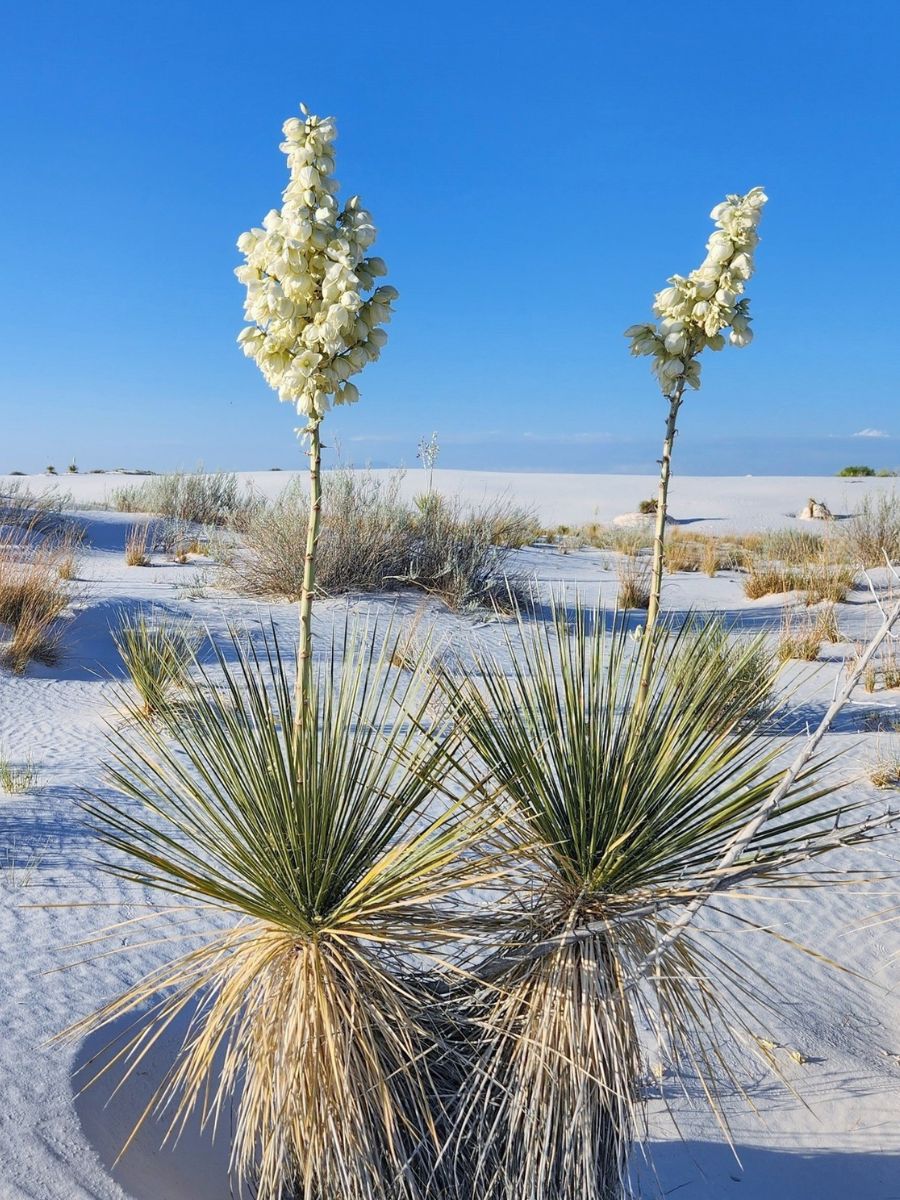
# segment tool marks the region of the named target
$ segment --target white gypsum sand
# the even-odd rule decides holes
[[[123,679],[109,630],[123,612],[153,604],[173,616],[188,616],[222,637],[229,622],[251,628],[271,614],[286,646],[296,640],[296,606],[288,603],[261,604],[215,590],[215,569],[197,558],[178,565],[157,554],[148,568],[125,566],[123,548],[132,515],[85,511],[89,539],[78,567],[80,597],[65,624],[62,661],[55,667],[31,665],[22,677],[0,672],[0,747],[9,761],[34,762],[38,784],[20,795],[0,794],[0,930],[5,958],[0,980],[0,1077],[5,1085],[0,1137],[1,1200],[223,1200],[227,1195],[227,1119],[214,1145],[193,1126],[178,1147],[160,1149],[161,1126],[149,1122],[119,1164],[114,1159],[167,1063],[170,1047],[160,1044],[123,1091],[109,1100],[115,1075],[82,1093],[76,1070],[102,1049],[102,1035],[78,1046],[47,1045],[52,1036],[117,993],[172,952],[172,944],[146,944],[139,923],[122,925],[116,940],[129,950],[60,972],[59,966],[92,956],[93,947],[74,948],[106,926],[136,919],[156,897],[98,872],[77,804],[82,789],[104,789],[105,722],[118,720],[114,696]],[[654,1169],[639,1167],[647,1196],[658,1189],[691,1200],[798,1198],[887,1200],[896,1194],[900,1160],[900,926],[871,917],[898,904],[893,883],[758,901],[754,915],[875,982],[867,985],[748,931],[744,953],[784,996],[784,1020],[769,1049],[798,1095],[778,1086],[756,1058],[734,1064],[762,1115],[755,1116],[737,1095],[728,1104],[739,1162],[698,1095],[683,1096],[666,1073],[654,1087],[667,1092],[682,1138],[658,1101],[654,1103]],[[785,517],[815,495],[837,513],[849,511],[868,490],[892,490],[893,480],[674,478],[671,513],[700,532],[812,526]],[[518,475],[435,471],[434,487],[475,502],[499,494],[532,506],[545,524],[609,520],[653,493],[651,477]],[[833,694],[845,655],[881,622],[869,591],[860,587],[836,610],[845,643],[823,646],[820,663],[792,665],[785,674],[791,717],[780,725],[782,737],[815,727]],[[746,600],[738,573],[725,570],[712,579],[702,574],[666,575],[663,587],[664,612],[721,611],[741,629],[777,631],[785,596]],[[564,553],[548,547],[517,552],[514,565],[532,576],[544,595],[557,585],[612,605],[617,589],[614,556],[594,549]],[[847,777],[860,776],[887,736],[876,728],[900,721],[900,692],[858,690],[826,738],[827,750],[847,752],[838,767]],[[313,637],[321,652],[344,615],[412,615],[422,603],[418,594],[328,599],[316,606]],[[502,654],[502,627],[484,614],[455,615],[429,600],[426,622],[459,647],[471,638]],[[82,504],[102,503],[108,488],[140,482],[140,477],[86,476],[23,479],[34,492],[53,482]],[[893,837],[854,861],[876,870],[895,871],[899,846]],[[889,797],[860,777],[844,793],[882,812]],[[270,497],[287,484],[289,472],[242,474]],[[408,495],[424,490],[423,474],[411,469],[402,485]]]

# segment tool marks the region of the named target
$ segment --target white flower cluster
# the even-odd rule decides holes
[[[260,227],[243,233],[236,244],[247,261],[234,272],[247,289],[244,311],[249,324],[237,338],[245,354],[255,360],[268,384],[313,422],[320,420],[332,404],[354,403],[360,395],[350,378],[378,356],[388,337],[382,325],[389,320],[397,291],[390,285],[375,286],[376,278],[387,274],[384,260],[366,255],[377,234],[370,215],[355,195],[339,210],[333,148],[337,128],[333,118],[319,119],[301,106],[302,119],[292,118],[283,125],[285,140],[280,147],[287,157],[290,175],[281,210],[270,210]]]
[[[730,195],[709,214],[718,227],[707,243],[707,255],[701,266],[685,277],[674,275],[668,281],[669,285],[655,295],[653,309],[659,319],[657,323],[633,325],[624,333],[631,341],[631,354],[653,356],[652,367],[664,394],[670,394],[679,383],[697,389],[700,385],[700,364],[697,357],[703,349],[720,350],[727,343],[723,331],[729,329],[728,342],[739,347],[747,346],[752,339],[748,299],[739,299],[754,269],[753,253],[758,242],[757,228],[767,196],[759,186],[743,196]]]

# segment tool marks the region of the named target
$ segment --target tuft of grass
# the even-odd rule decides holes
[[[0,649],[0,663],[18,674],[24,672],[31,660],[53,666],[60,658],[60,632],[59,619],[72,598],[59,571],[60,553],[49,540],[34,540],[34,526],[23,529],[13,526],[4,529],[0,535],[0,625],[8,628],[8,638]]]
[[[617,561],[616,568],[618,582],[617,607],[623,610],[632,609],[648,609],[650,597],[650,560],[644,556],[632,556],[624,555]]]
[[[820,631],[818,620],[806,613],[801,614],[785,608],[782,614],[782,625],[776,653],[779,661],[784,662],[792,660],[814,661],[818,659],[823,638]]]
[[[431,686],[422,676],[388,670],[392,648],[369,632],[337,644],[315,671],[311,706],[318,719],[301,721],[294,735],[293,683],[272,636],[257,654],[235,643],[183,713],[115,735],[114,793],[85,802],[87,814],[110,853],[108,872],[177,899],[195,947],[164,964],[94,1015],[66,1031],[74,1038],[123,1016],[129,1018],[117,1061],[130,1074],[163,1027],[197,1003],[185,1040],[149,1111],[164,1112],[174,1131],[195,1108],[210,1116],[233,1112],[233,1163],[258,1200],[279,1200],[288,1195],[366,1200],[422,1200],[443,1193],[435,1181],[457,1057],[433,983],[423,975],[422,949],[433,955],[460,936],[459,896],[486,881],[482,823],[455,804],[435,813],[435,797],[444,794],[449,746],[424,733]],[[201,914],[218,910],[239,920],[203,927]]]
[[[864,567],[883,566],[885,562],[885,554],[892,563],[900,560],[900,495],[893,491],[889,493],[871,494],[864,497],[859,507],[843,528],[847,556],[849,560]]]
[[[202,635],[189,621],[173,620],[139,611],[135,614],[125,614],[111,635],[141,702],[138,711],[142,717],[155,717],[171,709],[177,692],[186,687],[202,641]]]
[[[668,538],[665,546],[664,559],[666,568],[670,573],[683,572],[695,572],[700,570],[703,554],[703,549],[699,544],[677,536],[673,532]]]
[[[486,775],[484,789],[496,802],[502,839],[521,880],[503,914],[501,945],[487,951],[474,980],[463,986],[470,1018],[471,1068],[461,1095],[454,1149],[471,1194],[487,1200],[617,1198],[628,1194],[627,1173],[632,1141],[641,1124],[643,1066],[639,1030],[649,1029],[677,1080],[700,1074],[704,1093],[715,1108],[723,1079],[730,1086],[731,1037],[741,1046],[785,1004],[782,988],[756,977],[750,988],[741,938],[730,939],[717,922],[727,911],[736,929],[781,935],[753,915],[761,886],[813,886],[817,878],[796,868],[839,844],[832,827],[841,805],[822,803],[821,765],[797,784],[783,812],[764,828],[724,878],[719,874],[724,851],[784,775],[752,709],[764,702],[772,682],[759,675],[757,691],[747,685],[741,714],[719,704],[732,683],[717,627],[655,638],[649,703],[636,703],[642,664],[621,622],[605,625],[602,612],[558,608],[550,628],[519,625],[508,632],[512,669],[477,649],[475,669],[442,676],[454,722],[464,730]],[[712,888],[728,890],[728,904],[707,927],[693,926],[663,954],[656,970],[635,987],[638,972],[689,904]],[[709,669],[697,671],[698,655]]]
[[[144,567],[150,564],[149,550],[152,540],[152,529],[147,523],[130,525],[126,537],[124,554],[126,565]]]
[[[900,789],[900,747],[892,743],[887,749],[880,749],[869,771],[869,779],[877,787],[881,789]]]
[[[815,629],[821,641],[826,641],[832,644],[838,644],[844,640],[843,636],[838,625],[834,602],[828,602],[816,615]]]
[[[38,785],[38,775],[33,762],[30,758],[26,763],[15,763],[8,759],[5,754],[0,754],[0,788],[8,794],[21,794],[31,790]]]
[[[700,569],[710,577],[715,577],[721,565],[721,561],[720,550],[718,544],[715,540],[710,540],[704,544],[700,565]]]

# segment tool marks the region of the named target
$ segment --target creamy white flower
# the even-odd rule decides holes
[[[234,272],[247,291],[244,308],[249,325],[237,338],[244,353],[256,361],[265,379],[282,400],[295,404],[298,412],[318,421],[333,403],[354,403],[360,394],[348,378],[376,359],[388,336],[381,326],[389,320],[398,291],[388,284],[375,288],[375,279],[388,273],[383,259],[367,256],[376,232],[371,216],[362,206],[358,196],[352,196],[341,210],[335,198],[338,192],[332,144],[336,136],[335,120],[311,115],[301,105],[302,118],[291,118],[284,123],[281,150],[285,153],[290,174],[281,210],[271,209],[260,226],[241,235],[237,245],[246,262]]]
[[[653,356],[651,367],[665,393],[669,394],[676,384],[697,388],[700,384],[700,368],[697,357],[706,347],[718,352],[726,344],[725,331],[729,343],[739,347],[748,345],[752,339],[748,300],[742,297],[745,284],[753,274],[753,253],[759,240],[757,229],[767,198],[762,188],[754,188],[743,196],[731,195],[713,209],[710,215],[717,227],[708,240],[706,257],[700,267],[685,277],[674,274],[654,297],[653,310],[659,319],[657,324],[633,325],[625,332],[633,355]]]

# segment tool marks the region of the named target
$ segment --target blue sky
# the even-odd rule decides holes
[[[640,3],[344,3],[330,7],[281,3],[39,1],[7,7],[0,53],[0,170],[6,334],[0,345],[0,470],[101,466],[262,468],[299,462],[292,411],[279,403],[233,342],[242,322],[235,238],[277,204],[286,178],[279,129],[302,101],[339,119],[338,173],[347,194],[359,191],[381,230],[377,246],[401,295],[385,354],[360,379],[363,401],[330,420],[325,440],[355,463],[414,464],[418,436],[437,429],[443,466],[540,470],[652,471],[662,430],[663,406],[645,361],[629,358],[622,328],[648,317],[650,300],[667,275],[697,266],[710,228],[707,213],[724,194],[763,184],[770,197],[752,286],[756,339],[750,348],[707,357],[702,391],[690,395],[680,425],[677,468],[694,473],[817,473],[855,461],[900,468],[898,169],[900,165],[900,6],[888,0],[859,5],[758,0],[750,5]]]

